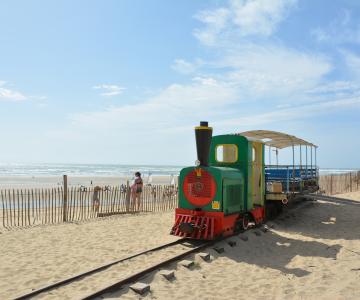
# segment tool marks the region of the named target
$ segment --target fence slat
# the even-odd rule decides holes
[[[39,189],[35,189],[34,192],[35,201],[37,204],[37,219],[39,224],[42,224],[42,219],[40,203],[41,203],[40,200],[40,193]]]
[[[27,209],[28,217],[27,215],[28,219],[27,217],[28,221],[28,226],[32,225],[31,224],[30,217],[31,208],[30,199],[30,190],[28,189],[26,193],[27,195]]]
[[[7,202],[6,197],[6,190],[3,191],[5,192],[1,191],[3,198],[4,196],[3,201],[5,201],[6,213],[6,227],[10,227],[9,226],[9,222],[11,222],[10,224],[12,224],[11,219],[12,218],[11,211],[11,206],[10,197]],[[6,208],[9,207],[9,209]],[[9,217],[10,215],[10,219]]]
[[[75,221],[75,218],[77,210],[77,205],[78,207],[75,195],[75,191],[74,187],[71,187],[70,190],[70,195],[72,196],[70,196],[72,200],[72,205],[73,203],[72,208],[73,211],[72,216],[72,221]]]
[[[92,201],[91,203],[92,198],[91,196],[93,191],[90,188],[87,194],[87,198],[88,212],[88,219],[91,218],[92,218]]]
[[[77,206],[78,208],[76,220],[78,221],[81,220],[81,206],[83,194],[83,192],[82,192],[77,188],[75,188],[75,199],[77,199]]]
[[[6,209],[4,201],[5,201],[4,197],[3,196],[3,191],[1,191],[2,208],[3,222],[3,227],[6,228],[5,223],[5,210],[7,213],[7,209]]]

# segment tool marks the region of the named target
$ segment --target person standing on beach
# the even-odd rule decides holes
[[[141,195],[143,187],[143,181],[141,177],[141,173],[140,172],[136,172],[135,175],[135,179],[131,187],[132,201],[132,211],[140,211],[141,199]]]
[[[92,197],[93,203],[93,210],[96,212],[100,211],[99,210],[100,201],[99,196],[99,192],[101,191],[101,187],[97,186],[94,187],[93,199]]]

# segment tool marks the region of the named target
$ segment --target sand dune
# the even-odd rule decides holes
[[[266,233],[260,229],[253,229],[232,238],[237,244],[232,248],[224,241],[225,253],[219,254],[209,248],[212,258],[211,262],[204,262],[198,256],[193,257],[197,263],[193,269],[189,270],[176,263],[169,267],[176,270],[176,279],[169,283],[156,272],[141,281],[151,283],[151,291],[143,299],[182,299],[186,296],[199,299],[244,299],[250,297],[256,299],[359,299],[360,289],[360,207],[323,202],[307,204],[300,209],[295,210],[268,224],[271,228]],[[110,218],[75,224],[65,224],[5,232],[0,233],[0,291],[1,299],[8,299],[62,278],[84,271],[99,265],[176,239],[168,234],[173,221],[173,212],[162,214],[145,214],[133,216],[115,216]],[[81,286],[75,291],[70,291],[61,295],[61,299],[77,299],[91,290],[91,286]],[[127,289],[108,295],[108,299],[139,299],[138,295]],[[96,282],[105,285],[110,281],[108,277],[100,278]],[[341,195],[348,198],[355,198],[359,195]]]

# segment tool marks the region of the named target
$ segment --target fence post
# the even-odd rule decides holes
[[[352,192],[352,175],[351,171],[349,175],[350,181],[350,192]]]
[[[67,220],[67,206],[68,196],[67,191],[68,193],[67,175],[63,175],[63,222],[66,222]]]

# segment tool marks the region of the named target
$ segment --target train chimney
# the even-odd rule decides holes
[[[210,147],[212,136],[212,128],[208,126],[208,122],[206,121],[201,121],[199,126],[195,127],[195,135],[196,139],[197,153],[198,161],[200,162],[200,166],[208,166]]]

